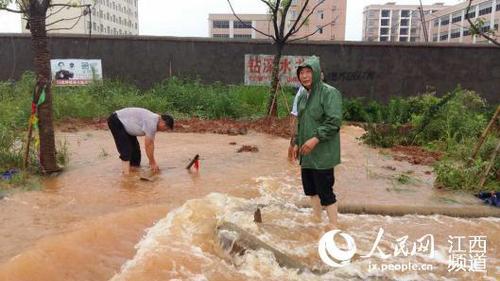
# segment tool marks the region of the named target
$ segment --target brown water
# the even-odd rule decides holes
[[[70,149],[70,165],[62,176],[45,180],[43,191],[19,193],[0,201],[0,280],[133,280],[280,280],[287,279],[304,280],[367,279],[379,277],[386,279],[428,280],[443,276],[458,280],[493,280],[500,275],[498,256],[500,220],[491,218],[469,220],[437,216],[427,217],[411,215],[398,218],[362,215],[340,215],[341,228],[353,236],[362,252],[369,251],[379,228],[385,228],[383,251],[390,252],[390,241],[409,234],[411,242],[427,233],[434,234],[438,259],[416,258],[436,266],[432,272],[393,272],[371,273],[367,270],[369,259],[357,259],[349,267],[333,270],[321,277],[278,267],[267,251],[250,252],[242,257],[230,257],[219,247],[215,226],[223,221],[234,222],[263,240],[313,267],[322,265],[317,253],[317,244],[324,227],[309,223],[310,210],[297,208],[307,201],[302,195],[298,167],[286,161],[287,140],[259,134],[232,136],[204,134],[162,134],[158,136],[156,153],[162,173],[155,182],[140,181],[137,174],[129,177],[120,177],[120,166],[111,137],[107,131],[90,131],[58,135],[67,141]],[[433,175],[425,174],[432,168],[393,161],[391,157],[360,144],[356,139],[363,131],[355,126],[342,129],[342,164],[336,170],[336,190],[340,203],[393,204],[419,206],[461,206],[468,203],[478,204],[475,199],[465,195],[437,192],[432,189]],[[484,235],[488,236],[487,273],[447,273],[447,235]],[[196,153],[201,154],[201,170],[190,174],[183,168]],[[262,210],[265,225],[257,227],[251,222],[256,204],[266,205]],[[258,146],[259,153],[235,153],[244,144]],[[409,183],[402,184],[396,179],[403,174],[409,176]]]

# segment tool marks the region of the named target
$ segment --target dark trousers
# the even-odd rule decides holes
[[[334,169],[330,169],[323,170],[309,169],[301,169],[301,175],[303,186],[304,193],[308,196],[313,196],[318,195],[320,199],[322,206],[328,206],[332,204],[336,203],[336,196],[333,191],[333,187],[335,182]]]
[[[140,146],[137,137],[131,135],[127,133],[122,123],[118,118],[116,113],[113,113],[107,120],[109,128],[112,134],[118,151],[120,155],[119,158],[124,161],[129,161],[131,166],[140,166],[141,159],[141,155]]]

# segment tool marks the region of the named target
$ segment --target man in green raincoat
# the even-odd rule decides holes
[[[321,221],[322,206],[326,208],[331,228],[337,228],[337,210],[336,197],[333,191],[333,186],[335,181],[334,172],[334,167],[340,163],[340,130],[342,119],[342,100],[340,92],[333,87],[321,81],[321,69],[318,57],[313,56],[298,67],[297,74],[300,82],[307,92],[299,97],[298,104],[298,121],[295,135],[291,141],[294,159],[300,159],[302,183],[305,195],[310,197],[315,221]]]

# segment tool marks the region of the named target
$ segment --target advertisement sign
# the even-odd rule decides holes
[[[245,75],[244,80],[246,85],[270,85],[271,81],[273,66],[274,55],[259,55],[245,54]],[[297,67],[310,57],[308,56],[282,56],[279,65],[279,73],[281,85],[294,86],[300,85],[299,83],[296,72]]]
[[[86,85],[94,81],[102,80],[102,68],[100,59],[53,59],[50,61],[51,65],[52,80],[54,84],[60,86],[73,86]]]

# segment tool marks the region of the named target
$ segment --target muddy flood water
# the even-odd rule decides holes
[[[318,243],[326,229],[327,219],[325,213],[321,224],[310,221],[311,211],[302,192],[299,167],[286,159],[287,139],[252,132],[237,136],[185,133],[159,133],[156,142],[156,157],[162,172],[154,182],[140,181],[138,172],[126,177],[120,175],[120,165],[110,133],[104,130],[83,130],[72,133],[58,132],[57,139],[67,141],[70,161],[63,174],[45,180],[41,191],[13,193],[0,201],[0,280],[26,281],[91,280],[369,280],[498,280],[500,276],[500,219],[492,217],[469,219],[437,215],[428,216],[410,215],[395,217],[380,215],[339,214],[339,228],[354,239],[357,251],[348,265],[337,268],[326,265],[318,256]],[[408,206],[414,208],[429,206],[442,208],[463,207],[487,208],[472,196],[441,191],[433,188],[434,175],[431,167],[395,161],[390,154],[362,145],[358,139],[364,132],[360,127],[347,126],[342,129],[342,164],[335,168],[335,189],[339,204],[390,206]],[[232,255],[220,237],[239,234],[216,228],[225,223],[231,223],[247,233],[305,265],[306,271],[280,266],[271,252],[264,250],[248,250],[242,255]],[[375,270],[376,266],[410,263],[427,266],[414,270]],[[201,156],[200,170],[188,172],[185,167],[196,153]],[[431,237],[435,251],[431,257],[422,245]],[[257,206],[261,209],[263,223],[257,225],[253,221]],[[243,145],[257,146],[258,152],[236,152]],[[378,247],[374,243],[383,228]],[[346,249],[346,244],[339,241],[340,248]],[[148,162],[143,151],[143,165]]]

